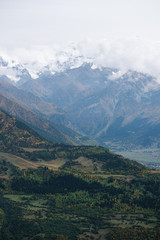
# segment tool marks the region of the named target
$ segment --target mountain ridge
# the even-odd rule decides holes
[[[75,144],[79,143],[83,144],[83,141],[80,140],[83,136],[74,132],[75,131],[70,132],[73,134],[71,136],[67,135],[67,130],[65,127],[63,131],[65,132],[66,130],[66,134],[58,130],[50,123],[43,119],[38,116],[34,113],[23,106],[7,98],[0,94],[0,108],[15,117],[22,121],[28,125],[45,138],[46,138],[51,141],[57,142],[61,142],[71,144]],[[86,142],[87,144],[87,140],[86,138]],[[70,134],[69,129],[68,131]]]
[[[73,129],[77,130],[104,145],[107,141],[120,142],[128,148],[130,140],[133,148],[140,147],[151,147],[157,143],[159,147],[159,135],[155,136],[155,132],[159,132],[160,111],[158,101],[160,94],[160,86],[155,78],[147,74],[130,70],[125,72],[116,69],[101,67],[102,68],[93,67],[93,63],[84,63],[78,67],[72,69],[71,66],[62,71],[52,73],[49,69],[43,71],[38,75],[37,79],[32,79],[25,81],[21,80],[15,84],[19,90],[23,90],[29,92],[45,103],[44,107],[50,104],[57,107],[55,112],[45,113],[45,107],[39,111],[38,113],[49,121],[64,125]],[[115,134],[112,134],[116,125],[117,132],[117,141]],[[143,131],[141,131],[141,125],[143,125]],[[148,142],[145,140],[147,135]]]

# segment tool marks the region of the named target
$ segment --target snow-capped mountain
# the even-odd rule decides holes
[[[24,77],[28,79],[30,78],[35,79],[45,72],[49,72],[53,75],[57,72],[62,72],[69,69],[73,69],[79,67],[85,63],[92,63],[93,61],[94,60],[90,57],[86,57],[80,53],[80,51],[73,45],[72,45],[63,50],[58,50],[56,49],[52,51],[51,56],[41,56],[38,51],[38,54],[36,51],[35,55],[40,55],[38,59],[38,57],[32,58],[32,53],[28,53],[28,55],[31,54],[30,59],[26,59],[22,61],[18,60],[18,58],[14,58],[3,56],[5,57],[0,57],[0,76],[6,76],[11,80],[17,82],[23,79],[24,82]]]
[[[48,71],[42,73],[37,79],[23,83],[19,82],[19,88],[31,92],[39,97],[44,101],[53,103],[62,108],[65,112],[65,114],[75,128],[103,144],[109,141],[120,142],[122,145],[135,147],[145,145],[152,146],[154,143],[159,144],[159,138],[160,128],[159,124],[160,120],[160,111],[158,102],[155,101],[155,97],[160,97],[160,87],[155,78],[147,74],[130,71],[123,73],[116,69],[106,68],[93,68],[93,64],[89,63],[86,63],[77,68],[67,70],[53,74]],[[57,120],[64,124],[63,119],[55,119],[54,115],[50,118],[53,120]]]
[[[86,134],[90,137],[105,145],[108,141],[120,143],[123,146],[131,147],[160,145],[160,110],[158,102],[160,97],[160,85],[155,77],[147,74],[131,70],[123,70],[115,68],[104,67],[100,65],[96,66],[94,59],[82,56],[78,50],[74,48],[63,51],[58,51],[53,54],[49,61],[19,63],[16,61],[7,61],[1,58],[0,61],[0,78],[9,81],[15,81],[15,85],[20,89],[26,92],[29,92],[36,96],[44,102],[56,105],[62,109],[63,114],[56,115],[51,113],[49,117],[49,121],[56,121],[77,130]],[[41,114],[45,115],[42,109]]]
[[[6,62],[1,56],[0,58],[0,77],[1,79],[5,79],[11,82],[11,81],[16,82],[20,80],[24,80],[23,81],[31,79],[31,76],[26,68],[20,63],[15,62],[14,60]]]

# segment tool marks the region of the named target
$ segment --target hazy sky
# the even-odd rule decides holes
[[[65,44],[70,41],[78,42],[87,38],[92,39],[97,39],[117,37],[141,37],[147,39],[160,40],[160,16],[159,12],[160,8],[160,0],[0,0],[0,46],[9,48],[16,47],[24,47],[36,45],[61,44]]]
[[[7,60],[15,59],[25,65],[29,63],[28,67],[35,71],[49,63],[54,63],[58,60],[62,63],[67,61],[68,56],[72,58],[77,57],[82,55],[85,59],[89,58],[94,59],[94,63],[101,66],[114,67],[124,70],[131,69],[151,74],[155,76],[160,80],[160,13],[160,0],[0,0],[0,56]]]

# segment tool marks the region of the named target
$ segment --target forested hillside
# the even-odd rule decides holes
[[[41,137],[35,132],[24,124],[16,119],[10,116],[6,113],[1,110],[0,111],[0,142],[1,140],[0,149],[2,151],[10,152],[14,151],[15,148],[26,147],[32,146],[35,147],[45,144],[48,142]]]
[[[0,239],[5,240],[21,240],[40,239],[38,240],[65,239],[72,240],[89,239],[102,240],[107,239],[112,240],[116,239],[121,240],[127,239],[134,240],[151,240],[149,239],[159,240],[160,234],[160,225],[159,210],[160,206],[159,197],[159,193],[160,175],[143,172],[143,174],[133,175],[94,175],[87,174],[80,171],[71,170],[54,172],[46,168],[22,170],[15,169],[7,163],[3,162],[3,170],[12,167],[12,177],[6,179],[4,178],[0,179],[0,227]]]
[[[107,239],[111,240],[116,239],[122,240],[127,239],[151,239],[158,240],[160,236],[160,225],[159,210],[160,206],[159,195],[160,173],[152,171],[140,164],[113,153],[107,149],[99,146],[75,146],[52,143],[42,138],[36,133],[23,123],[10,116],[4,112],[0,110],[0,200],[0,239],[4,240],[38,240],[48,240],[55,239],[59,240],[98,239],[102,240]]]

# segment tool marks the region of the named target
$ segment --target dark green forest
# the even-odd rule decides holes
[[[109,176],[105,178],[80,172],[74,170],[60,170],[55,172],[45,167],[41,167],[36,169],[20,170],[4,162],[0,165],[5,165],[6,168],[13,168],[12,175],[9,179],[0,179],[0,201],[1,211],[0,209],[1,232],[0,239],[11,239],[15,240],[24,239],[24,240],[31,239],[156,239],[160,239],[160,174],[147,172],[140,173],[133,177]]]

